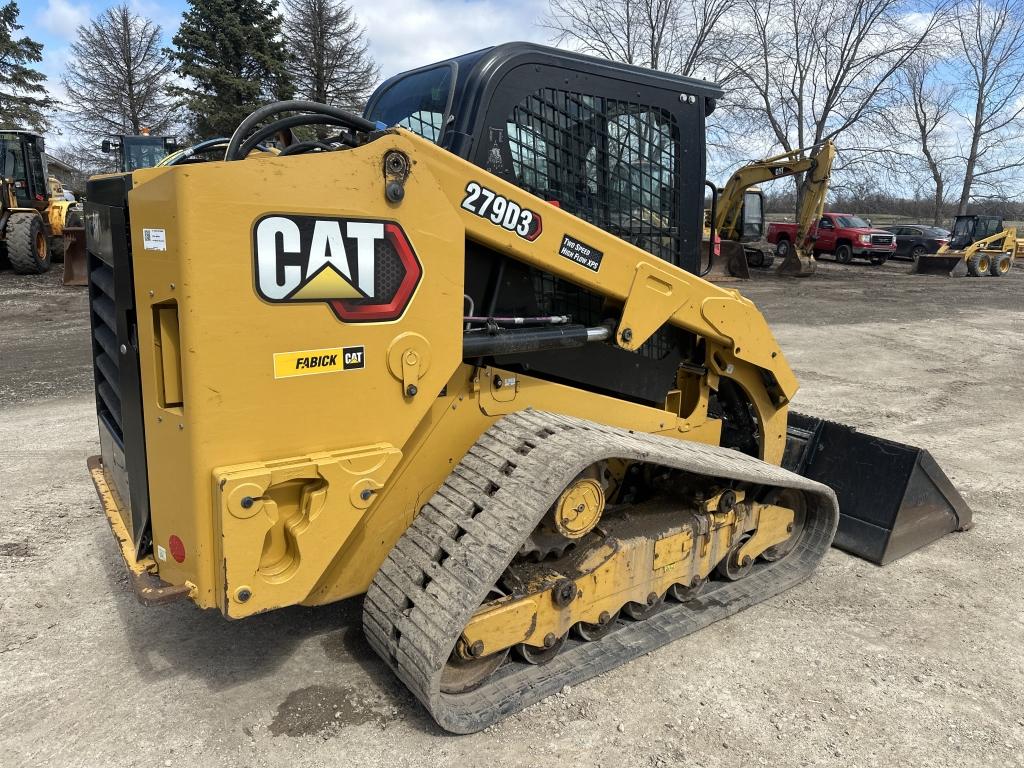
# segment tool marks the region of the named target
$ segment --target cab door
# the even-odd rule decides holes
[[[823,216],[818,223],[817,230],[817,237],[815,243],[815,249],[826,252],[834,252],[836,241],[835,226],[831,218]]]

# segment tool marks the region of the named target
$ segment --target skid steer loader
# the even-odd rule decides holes
[[[722,92],[714,85],[528,44],[506,44],[398,76],[379,87],[363,117],[311,102],[282,102],[257,110],[239,125],[220,160],[91,179],[86,214],[100,455],[89,460],[91,474],[140,600],[149,604],[184,599],[236,619],[294,604],[319,605],[364,594],[363,625],[370,643],[445,729],[474,732],[568,685],[604,672],[792,586],[811,574],[839,531],[849,548],[882,562],[971,521],[969,510],[927,453],[788,412],[798,382],[763,317],[749,299],[699,278],[706,118]],[[253,152],[266,138],[306,125],[328,125],[330,140],[289,142],[277,155]]]
[[[970,214],[957,216],[954,221],[950,242],[933,254],[923,254],[916,259],[912,272],[919,274],[947,275],[953,277],[971,276],[976,277],[990,276],[1001,277],[1011,271],[1019,246],[1016,227],[1005,227],[1002,217]]]

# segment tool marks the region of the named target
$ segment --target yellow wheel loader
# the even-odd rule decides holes
[[[1001,277],[1011,270],[1020,246],[1015,227],[1005,227],[1002,217],[971,214],[956,216],[949,243],[942,246],[935,254],[924,254],[918,257],[913,268],[913,273],[945,275],[956,277],[970,276],[975,277],[992,276]]]
[[[140,600],[149,604],[185,599],[235,620],[293,604],[321,605],[363,594],[363,626],[370,643],[444,729],[475,732],[511,713],[787,589],[811,575],[833,541],[881,563],[970,522],[970,511],[926,451],[859,434],[847,427],[789,413],[798,382],[760,312],[742,295],[699,279],[706,117],[722,93],[715,85],[528,44],[506,44],[397,76],[377,89],[363,117],[311,102],[282,102],[259,109],[237,127],[221,159],[95,178],[89,182],[86,218],[100,455],[89,460],[91,474]],[[276,155],[254,152],[266,137],[308,124],[329,127],[328,141],[290,143]]]

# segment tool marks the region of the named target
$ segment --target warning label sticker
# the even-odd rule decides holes
[[[143,246],[145,250],[166,251],[166,234],[164,229],[149,229],[147,228],[143,230]]]
[[[603,252],[585,244],[565,234],[559,250],[560,255],[596,273],[600,268]]]
[[[364,346],[352,346],[351,347],[331,348],[291,352],[275,353],[273,357],[275,378],[284,378],[359,369],[365,368]]]

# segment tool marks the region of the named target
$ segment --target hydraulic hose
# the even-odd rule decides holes
[[[305,100],[289,100],[270,104],[255,110],[241,122],[232,135],[225,156],[225,160],[232,161],[240,159],[239,151],[247,134],[268,117],[286,112],[301,112],[333,118],[343,125],[356,131],[367,132],[381,129],[386,126],[372,122],[352,113],[327,105]]]

